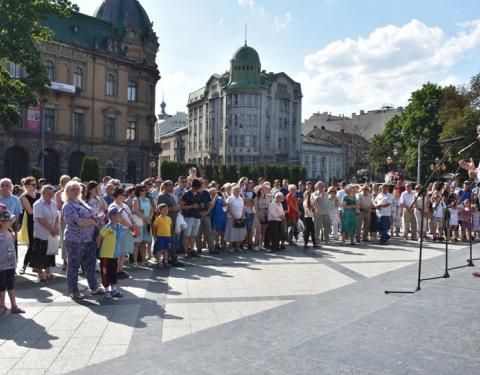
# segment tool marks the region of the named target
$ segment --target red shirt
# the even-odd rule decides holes
[[[289,219],[294,220],[298,220],[299,216],[299,215],[297,211],[298,207],[296,206],[298,205],[297,198],[295,193],[290,193],[286,195],[287,209],[287,215]]]

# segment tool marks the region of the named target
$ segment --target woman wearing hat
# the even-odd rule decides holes
[[[346,237],[350,237],[352,247],[355,243],[354,238],[355,238],[356,224],[356,215],[359,210],[357,200],[355,196],[357,188],[353,185],[349,185],[345,188],[346,194],[343,198],[342,207],[342,244],[345,244]]]

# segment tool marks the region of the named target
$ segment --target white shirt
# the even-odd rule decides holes
[[[343,199],[346,194],[346,191],[343,189],[342,189],[337,192],[337,197],[339,201],[339,202],[343,202]]]
[[[415,192],[411,191],[409,194],[407,191],[405,191],[401,194],[400,199],[400,205],[404,204],[405,205],[409,207],[412,205],[415,197]]]
[[[243,198],[239,197],[236,197],[232,195],[232,196],[228,197],[228,198],[226,202],[230,207],[231,212],[232,211],[233,215],[233,219],[238,219],[242,217],[243,213],[244,206],[244,202]],[[228,215],[231,219],[232,217],[232,216],[229,212]]]
[[[442,201],[439,202],[433,205],[433,217],[436,218],[444,218],[444,213],[446,206],[444,202]]]
[[[38,222],[38,219],[46,219],[49,224],[53,227],[58,216],[58,211],[56,202],[53,198],[48,204],[43,198],[41,198],[33,204],[34,233],[34,237],[45,241],[48,240],[48,235],[51,233],[45,227]]]
[[[458,209],[456,208],[450,208],[448,209],[449,211],[450,217],[449,221],[449,225],[455,226],[458,225]]]
[[[393,196],[389,193],[386,194],[380,193],[376,196],[375,201],[375,205],[380,205],[389,204],[389,206],[387,207],[378,208],[376,209],[377,213],[377,216],[391,216],[391,210],[392,210],[391,206],[393,202]]]

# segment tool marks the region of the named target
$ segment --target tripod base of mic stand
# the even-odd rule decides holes
[[[418,285],[416,289],[413,291],[395,291],[385,290],[385,294],[413,294],[421,290],[420,285]]]
[[[449,271],[445,271],[444,276],[443,274],[443,278],[449,278],[450,276],[448,272]]]

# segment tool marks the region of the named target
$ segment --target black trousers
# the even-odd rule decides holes
[[[283,234],[282,231],[282,222],[278,221],[269,221],[270,236],[271,248],[273,250],[279,250],[279,245]]]
[[[309,237],[311,237],[313,245],[316,246],[316,241],[314,231],[314,225],[313,218],[311,217],[305,217],[304,222],[305,229],[304,230],[304,242],[306,246],[308,243]]]

